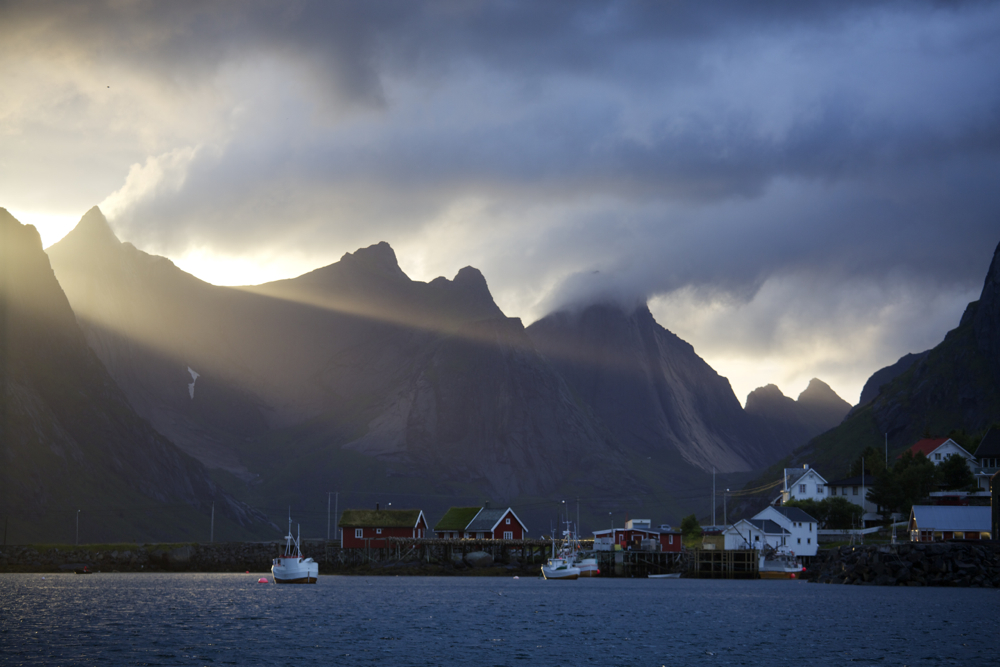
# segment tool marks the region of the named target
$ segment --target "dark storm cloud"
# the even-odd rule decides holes
[[[595,289],[644,297],[689,285],[724,290],[748,300],[769,276],[802,272],[835,277],[907,272],[965,285],[978,279],[979,265],[961,259],[995,243],[1000,204],[992,186],[1000,176],[1000,49],[997,7],[990,3],[885,2],[827,3],[725,3],[619,2],[311,2],[28,3],[5,6],[0,24],[0,52],[89,61],[96,68],[129,68],[150,76],[165,94],[183,98],[207,87],[235,87],[226,102],[250,111],[226,120],[227,134],[200,142],[176,187],[147,191],[115,220],[136,242],[151,241],[164,252],[195,242],[243,252],[279,243],[335,246],[419,234],[460,198],[473,197],[502,203],[512,213],[542,208],[558,214],[515,230],[508,243],[517,246],[529,237],[546,252],[511,264],[509,250],[481,260],[492,282],[502,287],[523,274],[572,276],[558,302]]]

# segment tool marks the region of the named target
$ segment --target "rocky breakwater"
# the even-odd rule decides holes
[[[925,544],[906,544],[891,546],[846,546],[820,553],[807,570],[806,577],[809,582],[866,585],[904,586],[1000,587],[1000,542],[960,542]]]
[[[169,544],[143,544],[91,545],[72,547],[61,547],[37,545],[8,546],[0,548],[0,572],[47,572],[74,571],[84,567],[93,572],[153,572],[164,571],[187,572],[264,572],[270,569],[272,559],[282,545],[266,543]]]

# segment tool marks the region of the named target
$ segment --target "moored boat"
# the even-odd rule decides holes
[[[596,558],[587,555],[583,552],[577,552],[575,559],[572,564],[580,570],[579,577],[595,577],[599,576],[600,572]]]
[[[766,553],[762,551],[759,563],[759,575],[761,579],[797,579],[805,568],[792,552],[781,550]]]
[[[560,557],[549,558],[546,564],[541,566],[541,570],[544,578],[548,580],[576,580],[580,575],[580,569],[570,563],[567,559]]]
[[[286,546],[284,554],[273,559],[271,571],[275,583],[288,584],[316,584],[318,579],[318,563],[311,558],[303,558],[300,549],[299,539],[293,537],[291,529],[291,519],[289,516],[289,529],[286,538]]]

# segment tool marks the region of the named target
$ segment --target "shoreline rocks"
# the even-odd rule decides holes
[[[805,577],[809,582],[862,585],[904,586],[987,587],[1000,587],[1000,543],[993,541],[966,541],[941,543],[907,543],[895,545],[846,546],[820,553],[806,571]]]

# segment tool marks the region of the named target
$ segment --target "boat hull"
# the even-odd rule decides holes
[[[541,567],[543,576],[546,580],[577,580],[581,574],[577,568],[565,568],[557,570],[552,570],[544,566]]]
[[[801,570],[795,571],[769,571],[766,570],[758,572],[761,579],[780,579],[789,580],[798,579],[801,572]]]
[[[318,579],[318,563],[314,562],[311,558],[305,559],[278,558],[271,568],[272,576],[275,583],[284,584],[316,584]]]

